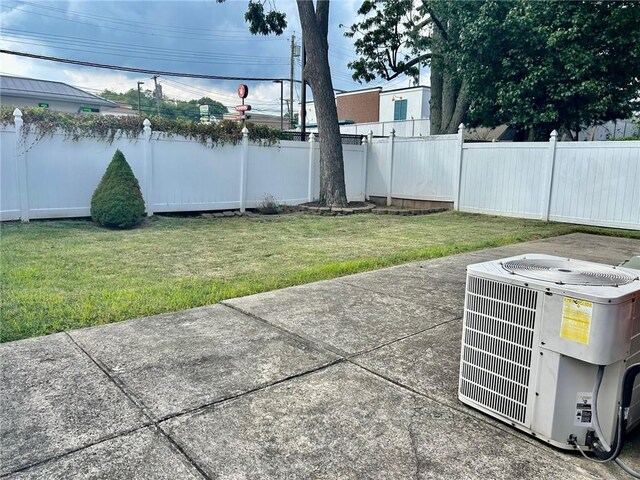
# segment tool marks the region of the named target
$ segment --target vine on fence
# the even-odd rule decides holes
[[[143,117],[68,113],[39,108],[23,107],[22,111],[24,124],[22,133],[24,137],[33,133],[38,141],[57,132],[63,133],[65,138],[74,141],[88,137],[111,143],[118,138],[137,139],[143,130]],[[202,124],[189,121],[169,119],[158,116],[149,117],[153,131],[169,136],[180,135],[206,145],[217,146],[228,144],[237,144],[241,142],[243,125],[239,122],[230,120],[209,124]],[[272,128],[247,122],[250,141],[271,145],[287,138],[287,134]],[[0,108],[0,125],[5,126],[14,124],[13,106],[3,105]]]

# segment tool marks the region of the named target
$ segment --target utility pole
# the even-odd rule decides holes
[[[141,113],[141,93],[140,86],[145,83],[143,82],[138,81],[137,83],[138,97],[138,114],[140,117]]]
[[[306,56],[304,40],[303,39],[301,46],[301,107],[299,117],[299,123],[301,130],[301,140],[305,141],[306,139],[306,84],[304,71],[306,63]]]
[[[273,83],[279,83],[280,85],[280,130],[283,131],[283,80],[273,80]]]
[[[157,81],[158,75],[155,75],[151,78],[155,81],[154,82],[155,87],[154,94],[156,100],[157,114],[159,117],[160,113],[160,98]]]
[[[281,133],[283,130],[283,81],[281,80],[279,81],[280,85],[280,127]],[[626,123],[625,125],[625,130],[626,128]]]
[[[289,104],[289,125],[292,130],[294,128],[293,113],[293,103],[294,81],[294,69],[295,47],[295,35],[292,34],[291,39],[291,47],[290,70],[290,81]]]

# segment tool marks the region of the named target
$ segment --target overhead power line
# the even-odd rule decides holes
[[[195,58],[199,59],[208,58],[218,61],[247,61],[253,64],[260,61],[271,64],[278,62],[289,64],[288,57],[278,57],[254,55],[241,55],[226,53],[219,53],[189,50],[162,48],[155,46],[133,45],[125,43],[83,38],[76,36],[69,36],[54,34],[46,34],[15,29],[7,28],[2,30],[5,37],[19,39],[23,38],[40,41],[46,40],[47,45],[54,42],[66,45],[81,46],[98,48],[106,53],[120,55],[120,51],[141,53],[147,56],[151,54],[160,55],[165,58],[169,55],[177,54],[180,57]]]
[[[244,59],[240,58],[234,61],[232,58],[218,59],[212,57],[208,59],[198,60],[196,56],[192,58],[181,56],[177,56],[161,55],[159,52],[155,53],[150,53],[140,52],[133,48],[128,50],[124,49],[119,49],[121,51],[111,50],[76,48],[69,47],[69,42],[64,42],[53,40],[47,42],[39,41],[34,42],[10,39],[11,43],[44,47],[49,47],[54,46],[69,51],[74,51],[86,53],[94,53],[106,55],[116,55],[120,57],[144,59],[149,59],[162,60],[174,62],[193,63],[212,65],[235,65]],[[283,61],[279,62],[265,60],[249,61],[254,65],[288,65],[288,62]],[[139,53],[142,55],[132,55],[121,53],[123,51],[129,51],[135,53]]]
[[[107,21],[111,23],[118,23],[132,26],[139,28],[142,22],[133,20],[114,19],[112,17],[86,13],[68,9],[64,9],[32,3],[25,1],[17,1],[17,3],[30,6],[34,8],[58,12],[67,15],[74,15],[79,17],[83,17],[97,19]],[[192,32],[195,30],[200,30],[204,32],[208,35],[212,33],[211,27],[207,28],[200,28],[191,26],[187,27],[172,25],[152,23],[145,20],[143,25],[154,27],[154,29],[165,29]],[[246,30],[225,30],[225,32],[232,32],[245,33],[248,31]]]
[[[283,81],[289,81],[288,78],[247,77],[233,76],[211,75],[190,73],[163,71],[155,70],[96,63],[35,54],[24,52],[20,52],[4,49],[0,49],[0,53],[61,63],[91,67],[111,70],[122,71],[152,75],[176,77],[195,78],[214,80],[257,81],[272,81],[276,80]],[[294,82],[300,83],[300,80],[294,80]]]
[[[218,37],[218,41],[237,41],[237,39],[244,39],[249,40],[251,37],[250,33],[242,36],[233,35],[223,32],[217,33],[188,33],[172,32],[179,35],[172,35],[171,32],[163,32],[161,28],[159,33],[155,33],[151,31],[146,31],[139,28],[135,30],[115,27],[98,23],[74,20],[69,18],[55,16],[39,12],[34,12],[18,7],[11,8],[4,4],[1,4],[0,7],[10,10],[16,10],[30,14],[34,14],[43,17],[51,18],[60,21],[69,22],[86,26],[92,26],[102,28],[108,28],[112,31],[120,31],[155,37],[187,39],[212,41],[214,37]],[[268,38],[262,40],[282,40],[278,38]],[[101,22],[106,22],[109,20],[101,20]]]

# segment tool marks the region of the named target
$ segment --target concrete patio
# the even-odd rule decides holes
[[[592,479],[631,478],[615,465],[590,463],[578,454],[562,452],[466,406],[457,400],[458,371],[466,265],[523,253],[545,253],[615,264],[640,253],[640,240],[578,234],[421,262],[227,301],[222,304],[21,341],[1,345],[0,477],[13,479],[114,478],[131,479],[405,479]],[[621,457],[633,468],[640,469],[640,433],[636,428]]]

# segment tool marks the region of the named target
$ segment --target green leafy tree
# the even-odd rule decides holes
[[[160,106],[160,112],[161,116],[171,119],[182,120],[199,121],[200,117],[199,109],[199,105],[210,105],[210,115],[215,115],[221,117],[224,113],[228,113],[228,109],[221,103],[208,97],[203,97],[197,100],[193,99],[188,101],[177,100],[164,97],[161,101]],[[138,93],[137,89],[131,89],[124,93],[118,93],[108,90],[101,92],[102,97],[110,100],[123,102],[129,105],[137,112],[138,108]],[[141,91],[140,100],[141,113],[146,116],[156,115],[157,111],[156,101],[152,91],[148,90]]]
[[[109,100],[123,102],[131,106],[134,111],[138,112],[138,90],[133,88],[123,93],[118,93],[107,89],[102,92],[100,96]],[[140,109],[142,114],[150,114],[156,112],[155,101],[152,90],[141,90],[140,95]]]
[[[145,206],[139,184],[124,156],[120,150],[116,150],[115,154],[92,197],[91,204],[91,215],[93,220],[108,228],[130,228],[139,224],[144,219]]]
[[[369,82],[377,77],[390,80],[404,74],[418,80],[421,66],[427,65],[431,67],[431,88],[430,121],[432,134],[454,133],[465,118],[470,98],[468,84],[460,73],[454,58],[450,53],[460,42],[460,26],[464,19],[478,9],[479,2],[423,2],[416,0],[364,0],[357,13],[364,18],[353,24],[345,35],[354,39],[354,47],[360,58],[348,64],[353,70],[353,79]]]
[[[484,126],[513,125],[530,139],[547,138],[551,129],[578,132],[581,126],[629,116],[636,107],[640,89],[640,45],[634,33],[640,32],[640,4],[633,2],[578,2],[517,0],[509,2],[491,0],[471,2],[403,0],[366,0],[358,11],[364,18],[352,25],[347,35],[355,38],[355,46],[360,58],[350,64],[355,79],[369,81],[376,77],[391,79],[404,74],[417,78],[421,64],[430,66],[432,91],[431,126],[433,133],[453,133],[462,121]]]
[[[297,6],[301,24],[302,34],[306,55],[304,74],[313,94],[318,123],[320,156],[320,203],[329,206],[345,206],[347,202],[344,175],[344,167],[340,131],[328,57],[328,43],[327,39],[330,4],[330,0],[297,0]],[[249,0],[245,19],[249,24],[250,33],[266,35],[270,33],[282,34],[287,25],[286,15],[272,8],[266,12],[264,8],[267,0]],[[220,4],[225,0],[217,0]]]

